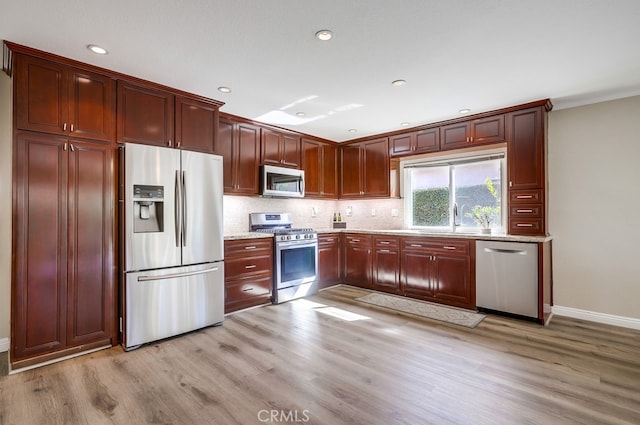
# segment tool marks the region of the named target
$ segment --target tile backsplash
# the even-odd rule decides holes
[[[249,231],[249,213],[256,212],[291,212],[294,227],[308,227],[320,230],[328,229],[332,227],[333,214],[340,212],[343,221],[347,223],[347,229],[402,229],[404,224],[403,199],[336,200],[268,198],[224,195],[224,235],[231,235]],[[397,212],[397,216],[393,216],[392,212]],[[347,215],[349,208],[352,215]]]

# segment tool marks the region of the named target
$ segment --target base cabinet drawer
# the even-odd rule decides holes
[[[234,311],[267,303],[271,301],[273,282],[273,238],[261,238],[260,239],[238,240],[225,241],[225,314]]]
[[[544,221],[542,218],[538,219],[530,219],[515,217],[510,217],[509,222],[509,234],[518,235],[525,235],[544,236],[545,233],[544,228]]]

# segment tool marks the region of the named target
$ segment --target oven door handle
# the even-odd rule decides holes
[[[276,247],[277,249],[286,248],[294,248],[313,247],[317,247],[317,240],[313,240],[315,241],[304,242],[300,241],[280,241],[276,243]]]

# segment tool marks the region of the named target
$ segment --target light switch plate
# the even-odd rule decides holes
[[[394,217],[398,217],[399,213],[398,209],[397,208],[393,208],[392,210],[391,208],[391,216]]]
[[[377,209],[373,208],[371,210],[371,216],[376,216],[376,210]]]

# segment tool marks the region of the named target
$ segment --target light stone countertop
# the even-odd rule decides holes
[[[387,230],[379,229],[342,229],[325,228],[321,229],[315,229],[319,234],[328,233],[362,233],[374,235],[413,236],[449,238],[468,239],[516,242],[524,242],[541,243],[550,241],[554,238],[551,236],[524,236],[518,235],[496,234],[487,235],[476,233],[435,232],[430,232],[418,230],[404,229],[391,229]],[[271,237],[274,235],[270,233],[244,232],[224,236],[225,240],[251,239],[258,238]]]

